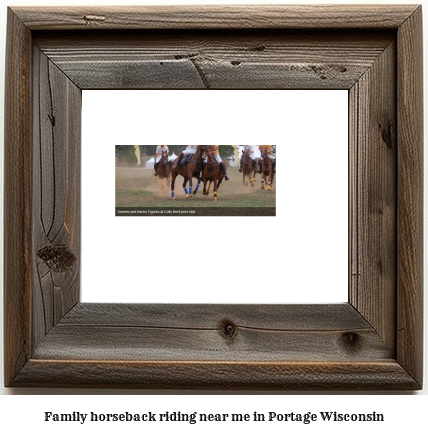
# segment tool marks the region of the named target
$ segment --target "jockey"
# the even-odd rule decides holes
[[[273,146],[263,145],[259,146],[259,148],[262,155],[267,154],[272,163],[272,170],[274,174],[276,171],[276,156],[273,149]],[[262,161],[263,158],[261,158],[259,164],[259,173],[261,173]]]
[[[247,145],[244,146],[243,154],[248,154],[252,160],[253,162],[253,167],[254,165],[254,159],[255,161],[253,146]],[[241,156],[239,172],[242,172],[243,159]]]
[[[186,149],[179,154],[177,162],[178,163],[173,166],[173,169],[175,169],[180,165],[185,163],[183,162],[182,164],[182,159],[186,156],[195,154],[197,149],[197,145],[188,145]]]
[[[168,156],[169,153],[168,146],[164,145],[160,145],[156,147],[155,159],[154,170],[154,176],[158,176],[157,172],[157,168],[162,157],[163,152],[166,152],[167,156]]]
[[[206,147],[214,150],[214,152],[216,161],[220,164],[220,170],[224,173],[225,177],[226,182],[227,181],[230,179],[227,174],[226,171],[226,167],[219,154],[219,149],[218,151],[219,145],[209,145]]]

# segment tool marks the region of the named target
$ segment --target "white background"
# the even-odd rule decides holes
[[[82,138],[82,213],[82,302],[209,303],[331,303],[346,302],[348,293],[348,124],[348,91],[250,91],[246,90],[226,91],[153,91],[83,91]],[[115,217],[115,145],[156,144],[220,144],[277,144],[276,217]],[[229,176],[237,189],[241,188],[242,176],[236,169],[229,169]],[[179,201],[184,201],[181,177],[176,180],[175,193]],[[204,243],[214,243],[213,254],[205,255]],[[186,202],[204,200],[201,194]],[[212,205],[221,206],[221,187],[218,203]],[[151,191],[159,191],[154,182]]]
[[[225,396],[216,392],[209,392],[200,396],[195,396],[190,392],[183,396],[173,396],[174,392],[170,390],[170,396],[145,396],[143,390],[134,392],[61,389],[57,390],[31,389],[0,389],[3,395],[0,399],[0,426],[6,433],[23,428],[38,432],[69,432],[74,434],[81,429],[94,432],[92,425],[61,424],[61,425],[43,423],[43,411],[67,412],[76,411],[87,412],[94,411],[115,412],[128,410],[133,412],[169,410],[217,412],[251,412],[255,410],[264,411],[322,411],[326,408],[342,411],[371,411],[384,412],[387,418],[387,423],[380,425],[343,424],[325,426],[319,425],[282,425],[274,426],[249,424],[248,428],[257,428],[269,432],[301,431],[326,432],[339,432],[359,433],[363,430],[369,433],[408,431],[422,431],[427,426],[426,413],[428,403],[426,385],[422,392],[408,395],[400,394],[369,394],[347,393],[340,395],[331,394],[320,396],[316,394],[293,394],[285,391],[267,395],[244,396],[239,394]],[[40,0],[24,1],[9,0],[8,5],[22,5],[119,4],[118,0],[88,0],[69,2]],[[6,20],[6,10],[4,6],[0,11],[1,32],[0,37],[0,76],[4,78],[4,51]],[[148,427],[132,426],[101,425],[103,432],[115,432],[124,428],[129,432],[142,432]],[[204,428],[204,432],[236,432],[237,426],[223,426],[211,425]],[[174,432],[186,432],[200,429],[197,424],[193,428],[187,425],[173,425]],[[275,0],[261,1],[235,0],[235,3],[281,3]],[[355,0],[351,3],[396,3],[391,0],[385,1],[380,0],[359,2]],[[298,2],[304,4],[326,3],[325,1],[310,0]],[[164,0],[163,4],[179,4],[183,1]],[[126,4],[144,4],[143,1],[127,0]],[[0,137],[3,138],[3,123],[0,121]],[[0,100],[3,101],[3,87],[0,85]],[[3,336],[3,322],[0,321],[0,336]],[[426,14],[424,14],[424,28],[428,29]],[[428,58],[426,51],[428,43],[424,42],[425,52],[424,59]],[[428,381],[428,374],[425,367],[425,386]],[[44,394],[42,398],[24,395]],[[0,152],[1,170],[3,162],[3,152]],[[104,396],[93,397],[88,394],[104,394]],[[165,430],[165,426],[158,426],[156,430]],[[186,0],[188,4],[202,3]],[[151,0],[149,4],[160,4],[154,0]],[[3,381],[1,371],[0,376],[0,388]],[[3,119],[2,105],[0,105],[0,114]],[[415,3],[402,0],[397,3]],[[205,4],[218,2],[206,0]],[[428,311],[426,300],[424,312]],[[330,3],[344,3],[338,0]],[[158,432],[151,426],[151,432]],[[0,363],[4,360],[1,352]],[[428,100],[426,90],[424,100]],[[126,396],[116,397],[118,393]],[[4,142],[0,138],[1,148]],[[3,311],[0,305],[0,316]],[[4,246],[1,241],[0,250]]]

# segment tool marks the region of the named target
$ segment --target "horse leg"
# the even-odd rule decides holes
[[[197,192],[200,186],[200,185],[202,178],[198,178],[198,182],[196,187],[193,193],[193,195],[196,195]]]
[[[266,176],[263,172],[262,174],[261,185],[261,189],[264,189],[265,187],[265,176]]]
[[[218,184],[217,177],[215,177],[213,183],[214,181],[214,188],[213,186],[214,190],[213,189],[214,196],[214,200],[217,201],[218,199],[218,195],[217,197],[218,191]]]
[[[268,182],[268,187],[267,191],[272,191],[273,175],[273,165],[271,161],[271,166],[269,171]]]
[[[222,179],[219,179],[217,183],[217,194],[219,189],[221,182],[222,184]]]
[[[208,196],[206,195],[208,194],[206,188],[207,181],[204,177],[203,182],[204,182],[203,193],[204,196]]]
[[[186,187],[188,179],[187,177],[184,177],[184,180],[183,185],[182,185],[187,199],[188,197],[189,199],[189,195]]]
[[[187,196],[187,193],[186,196],[187,197],[192,197],[192,186],[193,172],[188,171],[189,190],[189,196]]]
[[[209,181],[208,188],[206,192],[206,196],[210,195],[209,194],[212,182],[213,181]]]
[[[174,193],[175,180],[177,175],[177,172],[173,172],[171,176],[171,199],[175,200],[176,199]]]
[[[272,169],[269,176],[268,189],[268,191],[272,191],[272,187],[273,181],[274,176],[273,169]]]

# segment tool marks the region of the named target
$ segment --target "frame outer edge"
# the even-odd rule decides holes
[[[30,349],[31,259],[31,225],[30,170],[31,158],[30,154],[31,142],[31,92],[30,88],[31,76],[31,35],[29,29],[24,25],[13,11],[9,7],[8,11],[5,90],[5,128],[4,173],[4,227],[8,229],[4,231],[4,321],[5,325],[4,338],[4,351],[5,355],[4,378],[5,385],[9,385],[29,359]]]
[[[5,272],[4,276],[5,296],[5,386],[12,385],[32,363],[28,363],[30,351],[31,256],[31,127],[31,37],[30,28],[49,29],[51,25],[37,20],[37,14],[25,20],[18,8],[8,8],[5,106],[5,206],[4,210],[5,234]],[[404,108],[398,112],[399,166],[398,193],[398,256],[400,263],[397,273],[398,324],[397,331],[397,359],[399,364],[418,384],[422,384],[422,253],[423,241],[422,233],[423,205],[422,160],[423,156],[422,95],[422,14],[420,6],[399,28],[397,38],[399,55],[397,60],[398,82],[397,103]],[[62,30],[76,28],[75,24],[62,21]],[[176,22],[167,24],[172,27],[180,27]],[[388,28],[394,27],[389,21]],[[13,40],[14,50],[10,50]],[[16,84],[12,90],[10,83]]]
[[[397,29],[416,9],[418,5],[336,5],[227,5],[135,6],[125,7],[121,6],[99,7],[95,6],[59,7],[14,7],[13,9],[27,27],[34,30],[101,29],[187,29],[271,28],[291,29],[308,28],[356,28]]]
[[[399,142],[398,153],[398,241],[397,294],[398,311],[397,316],[397,360],[422,388],[423,366],[423,207],[423,63],[422,40],[422,6],[398,29],[398,57],[397,62],[398,80],[397,84],[398,120],[398,138]]]
[[[249,389],[274,390],[391,390],[395,389],[412,390],[416,387],[414,381],[402,367],[394,361],[361,363],[357,365],[350,363],[300,363],[280,362],[276,363],[214,362],[125,362],[125,370],[121,362],[103,361],[50,360],[35,359],[29,361],[16,378],[16,386],[63,387],[88,387],[133,389],[137,388],[152,389],[214,389],[245,390]]]

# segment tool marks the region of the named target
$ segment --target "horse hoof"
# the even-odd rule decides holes
[[[173,197],[172,200],[176,200],[176,197]]]

